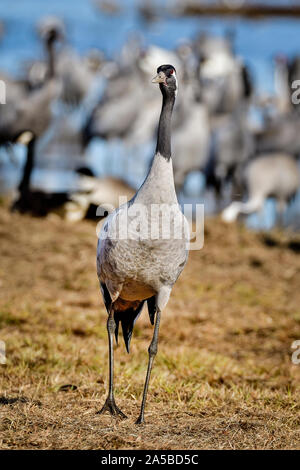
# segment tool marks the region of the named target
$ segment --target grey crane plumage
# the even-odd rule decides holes
[[[201,86],[201,94],[203,102],[206,104],[211,114],[228,113],[232,112],[241,101],[249,98],[251,94],[252,90],[251,78],[248,69],[244,63],[238,58],[234,54],[231,40],[229,38],[213,37],[206,35],[202,35],[194,45],[201,60],[199,64],[199,78]]]
[[[207,165],[205,169],[206,182],[208,187],[210,186],[214,188],[216,198],[217,208],[220,208],[225,187],[228,181],[232,180],[232,195],[239,193],[238,180],[237,176],[241,169],[254,153],[255,147],[255,143],[248,125],[248,109],[247,104],[242,103],[234,111],[234,112],[216,116],[211,121],[212,133],[211,140],[210,157]]]
[[[145,302],[147,302],[151,324],[155,324],[153,337],[148,350],[149,359],[141,410],[137,423],[144,423],[144,411],[150,376],[154,358],[157,352],[158,335],[161,313],[168,301],[171,291],[187,260],[188,252],[189,229],[187,221],[182,213],[178,204],[174,184],[171,153],[171,118],[177,90],[177,82],[175,68],[169,64],[158,68],[154,83],[159,83],[163,101],[159,123],[156,152],[146,179],[136,194],[129,202],[122,205],[109,216],[100,233],[97,251],[97,269],[101,290],[108,315],[107,325],[109,344],[109,393],[105,404],[99,413],[108,411],[113,415],[125,416],[117,406],[114,399],[113,368],[113,334],[117,336],[120,321],[126,346],[128,352],[134,324],[141,312]],[[166,227],[163,210],[167,211],[168,218]]]
[[[175,185],[177,192],[184,189],[184,184],[187,176],[190,172],[195,171],[203,170],[207,163],[209,157],[210,143],[210,122],[207,107],[200,101],[195,99],[196,92],[194,80],[190,79],[185,82],[183,99],[180,114],[179,112],[180,121],[179,125],[174,129],[173,139],[174,159],[173,157],[174,171],[174,175]]]
[[[269,154],[262,154],[253,160],[250,160],[244,169],[244,178],[248,193],[248,199],[246,202],[234,201],[222,212],[222,219],[226,222],[232,222],[236,220],[239,214],[250,214],[261,210],[265,201],[268,197],[272,197],[276,198],[279,215],[281,216],[288,203],[297,192],[300,186],[300,172],[296,161],[292,156],[282,153],[271,153]]]
[[[37,138],[41,136],[47,129],[52,119],[52,109],[51,111],[52,102],[59,96],[61,89],[61,83],[56,79],[55,68],[55,45],[60,37],[59,31],[55,29],[55,25],[50,22],[44,22],[40,31],[47,51],[48,61],[48,69],[47,80],[39,87],[30,92],[24,90],[24,86],[10,80],[7,83],[7,93],[8,99],[6,104],[1,111],[0,118],[0,143],[13,140],[22,132],[28,130],[34,133]]]
[[[27,155],[22,177],[19,187],[19,195],[13,204],[12,209],[22,211],[20,212],[31,211],[45,216],[48,197],[44,197],[43,191],[33,193],[30,187],[30,178],[35,164],[36,148],[37,139],[44,135],[52,120],[52,104],[59,96],[61,89],[60,81],[55,77],[55,59],[54,54],[55,44],[59,36],[56,32],[54,26],[45,24],[43,31],[43,37],[46,42],[46,46],[48,51],[48,72],[47,79],[42,86],[25,94],[14,83],[10,83],[7,88],[10,98],[4,108],[0,115],[0,144],[6,144],[9,142],[15,142],[25,133],[26,137]],[[11,84],[13,93],[9,93],[10,89]],[[42,200],[38,200],[38,196],[42,196]]]
[[[286,152],[293,155],[298,156],[300,155],[300,123],[299,114],[294,111],[287,114],[277,116],[269,120],[262,131],[256,133],[255,137],[256,141],[256,149],[258,153],[275,152]]]

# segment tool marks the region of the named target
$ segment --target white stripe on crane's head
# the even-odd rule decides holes
[[[176,72],[174,68],[173,76],[175,79],[176,85],[175,96],[177,96],[178,88],[178,82]]]

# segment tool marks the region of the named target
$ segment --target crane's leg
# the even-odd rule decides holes
[[[101,410],[96,413],[98,414],[102,414],[107,411],[109,411],[111,415],[115,416],[119,416],[123,419],[128,417],[117,407],[115,402],[114,395],[114,359],[113,342],[113,338],[116,326],[114,318],[114,314],[112,310],[108,317],[107,323],[107,327],[109,344],[109,391],[108,396],[104,405]]]
[[[287,208],[287,204],[285,200],[281,199],[277,201],[277,205],[276,210],[277,208],[276,221],[276,225],[279,229],[283,229],[284,227],[284,213]]]
[[[148,349],[149,357],[147,373],[145,382],[142,402],[141,409],[139,417],[136,422],[136,424],[144,424],[144,412],[146,401],[150,377],[154,359],[157,353],[158,343],[158,337],[161,311],[157,308],[156,318],[153,336],[152,340]]]

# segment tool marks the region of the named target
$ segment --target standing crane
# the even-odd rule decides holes
[[[175,68],[171,65],[162,65],[157,70],[157,75],[151,82],[159,84],[162,95],[162,107],[159,122],[156,151],[147,177],[133,198],[110,214],[100,233],[97,250],[97,271],[102,294],[108,315],[107,326],[109,346],[109,392],[105,403],[99,414],[109,411],[113,415],[126,418],[125,414],[117,407],[114,397],[114,369],[113,334],[118,338],[119,323],[121,322],[125,344],[128,353],[134,325],[146,300],[151,324],[155,323],[153,337],[148,349],[149,357],[140,414],[136,422],[138,424],[144,423],[144,413],[150,377],[154,359],[157,353],[159,328],[162,311],[167,304],[172,288],[187,262],[189,242],[189,228],[188,223],[178,204],[174,183],[171,153],[171,118],[177,92],[177,81]]]

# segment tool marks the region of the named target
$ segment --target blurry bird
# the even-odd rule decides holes
[[[27,86],[29,90],[34,90],[43,86],[49,77],[57,76],[57,67],[58,57],[57,44],[63,42],[65,37],[65,30],[63,22],[58,18],[54,16],[47,16],[40,20],[37,25],[37,31],[39,38],[43,44],[46,60],[36,60],[26,61],[24,66],[26,75]]]
[[[195,91],[193,87],[193,82],[189,80],[185,86],[183,110],[178,110],[180,122],[178,126],[174,129],[173,143],[174,155],[173,159],[174,169],[174,179],[177,192],[184,189],[184,185],[187,175],[193,171],[199,171],[204,169],[207,163],[209,155],[211,135],[210,122],[207,107],[199,99],[195,100]]]
[[[239,171],[239,167],[247,162],[254,152],[254,141],[247,122],[247,108],[242,104],[236,108],[233,112],[217,116],[211,120],[212,132],[211,139],[210,158],[204,170],[207,186],[214,188],[218,207],[221,203],[221,198],[224,192],[225,185],[232,179],[233,185],[233,191],[236,182],[234,176]]]
[[[125,198],[128,200],[132,198],[135,192],[133,188],[119,178],[109,177],[96,178],[90,170],[86,168],[80,168],[76,171],[80,176],[78,184],[78,191],[70,195],[70,201],[65,205],[66,219],[73,221],[81,220],[85,218],[90,219],[95,219],[99,220],[99,216],[112,212],[115,208],[119,207],[119,197]]]
[[[45,26],[43,30],[46,40],[49,53],[48,59],[49,63],[47,78],[42,86],[24,95],[16,93],[14,99],[10,99],[4,108],[0,115],[0,144],[6,144],[9,142],[15,142],[20,137],[27,147],[27,158],[24,170],[23,178],[19,187],[19,196],[13,205],[13,209],[23,212],[29,211],[44,216],[47,212],[49,204],[49,194],[45,199],[41,193],[37,193],[32,197],[30,186],[30,178],[34,165],[34,159],[36,140],[43,135],[48,128],[52,119],[52,103],[59,96],[61,89],[60,84],[55,75],[54,44],[57,38],[51,26],[49,30]],[[38,202],[38,194],[40,197]]]
[[[281,54],[275,57],[274,83],[275,92],[276,108],[276,112],[280,115],[284,115],[290,112],[292,107],[291,96],[291,85],[289,82],[289,69],[288,58]]]
[[[139,72],[131,69],[131,70],[124,71],[117,76],[111,79],[111,84],[105,92],[99,104],[95,106],[87,120],[83,130],[83,141],[86,146],[93,137],[99,137],[107,140],[118,137],[123,139],[131,128],[137,117],[139,112],[140,101],[142,98],[140,90],[138,86],[142,78]]]
[[[177,81],[175,69],[170,65],[162,65],[157,70],[157,75],[152,81],[159,84],[163,99],[158,131],[156,152],[146,179],[134,197],[110,215],[103,227],[98,241],[97,258],[97,269],[101,290],[108,315],[107,325],[109,344],[109,392],[105,403],[99,414],[108,411],[113,415],[126,416],[115,404],[113,376],[113,335],[117,336],[120,321],[127,350],[128,352],[134,324],[141,312],[144,302],[147,301],[151,324],[155,324],[153,337],[148,350],[149,360],[140,414],[137,423],[143,423],[145,406],[151,371],[158,344],[158,335],[161,313],[168,301],[173,286],[184,267],[188,254],[188,224],[179,207],[174,186],[171,152],[171,117],[177,91]],[[159,217],[154,216],[152,209],[158,205],[168,209],[170,235],[166,237],[163,214]],[[137,221],[137,211],[139,216]]]
[[[295,156],[300,156],[300,124],[298,100],[293,104],[293,89],[298,97],[298,93],[297,86],[293,85],[294,81],[297,80],[297,74],[300,67],[300,60],[296,56],[290,63],[286,56],[279,54],[275,58],[274,82],[275,96],[270,98],[263,103],[265,109],[264,126],[255,133],[256,147],[257,153],[281,152],[291,154]]]
[[[219,113],[227,113],[232,111],[241,101],[250,97],[252,90],[252,81],[247,67],[240,58],[234,56],[230,38],[213,37],[208,35],[201,35],[195,45],[196,50],[200,60],[199,67],[199,79],[202,86],[202,99],[207,105],[212,114]]]
[[[8,100],[6,106],[1,109],[0,120],[0,144],[12,140],[24,130],[29,130],[35,135],[35,139],[41,136],[49,126],[52,118],[52,113],[51,109],[52,103],[59,95],[61,89],[59,81],[55,78],[55,43],[60,36],[50,21],[50,24],[46,23],[41,26],[42,33],[48,53],[48,69],[46,81],[41,86],[28,93],[12,82],[7,82],[7,90]]]
[[[300,155],[300,121],[299,114],[295,111],[291,111],[290,113],[277,115],[267,121],[263,129],[255,133],[256,149],[257,153],[274,152],[282,152],[291,154],[297,157]]]
[[[28,64],[26,68],[30,87],[34,89],[41,86],[55,67],[55,74],[60,79],[62,87],[60,98],[63,103],[73,108],[79,106],[88,94],[93,86],[98,77],[98,73],[104,62],[104,56],[102,52],[96,49],[90,50],[86,56],[81,57],[69,46],[65,46],[59,49],[54,50],[54,43],[64,44],[66,36],[65,26],[61,19],[54,16],[48,16],[38,21],[37,30],[39,35],[43,42],[47,57],[47,61],[36,60]]]
[[[236,220],[239,214],[250,214],[261,210],[265,201],[268,197],[274,197],[277,202],[277,206],[278,214],[280,219],[288,203],[295,195],[300,185],[300,175],[298,166],[294,158],[287,154],[265,154],[259,156],[250,162],[246,166],[244,178],[248,192],[248,199],[246,202],[234,201],[222,212],[222,219],[226,222],[232,222]]]
[[[55,43],[64,39],[65,35],[65,30],[63,22],[59,18],[50,16],[44,18],[39,22],[38,27],[38,31],[44,43],[46,51],[48,58],[46,77],[54,77],[56,70],[55,71],[56,63],[57,59],[55,55]]]
[[[131,145],[140,144],[143,139],[153,135],[155,129],[154,125],[156,113],[153,108],[153,102],[157,100],[151,89],[146,85],[141,90],[140,83],[151,77],[150,73],[157,63],[163,62],[163,59],[172,55],[172,59],[175,63],[178,62],[177,56],[164,49],[152,46],[146,51],[142,51],[141,46],[133,36],[128,44],[124,46],[121,57],[121,63],[115,72],[113,77],[108,80],[108,85],[100,101],[94,108],[89,117],[83,130],[83,143],[85,147],[93,137],[99,137],[103,139],[108,140],[115,138],[126,138],[126,144]]]
[[[51,211],[53,211],[62,206],[69,198],[68,194],[66,192],[56,193],[50,193],[45,191],[33,189],[31,188],[30,183],[32,173],[34,166],[34,148],[36,138],[33,132],[29,131],[23,131],[16,135],[14,141],[24,145],[27,147],[27,153],[21,180],[18,187],[18,195],[11,207],[12,211],[17,211],[21,213],[30,213],[37,216],[46,216]]]

